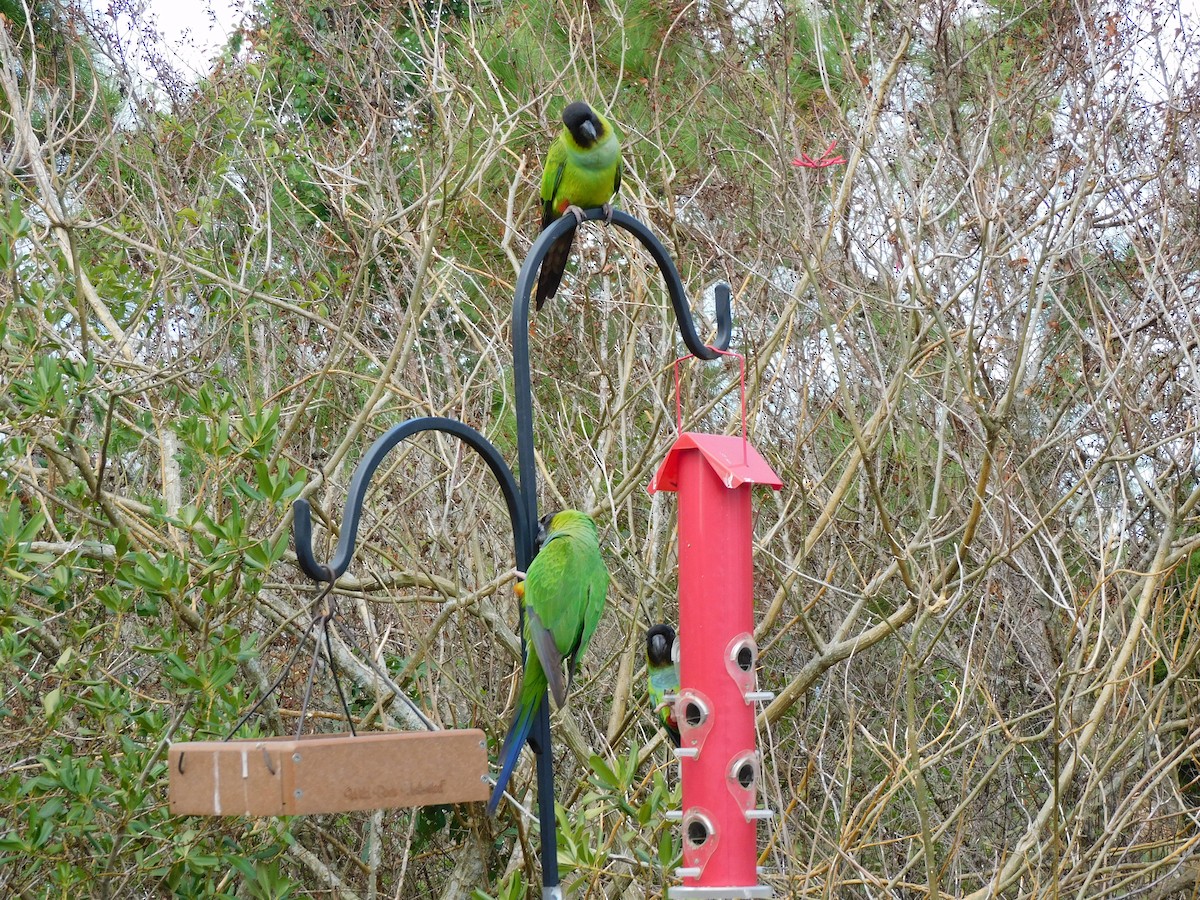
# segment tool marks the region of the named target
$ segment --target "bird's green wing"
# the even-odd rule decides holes
[[[527,605],[527,641],[537,652],[557,705],[565,704],[569,680],[563,682],[561,664],[567,657],[572,675],[578,658],[586,648],[597,625],[604,606],[608,577],[594,540],[589,542],[570,534],[563,534],[548,540],[530,565],[525,584]]]
[[[541,183],[540,195],[543,202],[543,217],[542,226],[543,230],[558,217],[556,200],[558,196],[567,164],[567,150],[561,136],[553,141],[549,149]]]
[[[586,588],[574,575],[568,539],[559,538],[550,541],[543,547],[529,567],[526,580],[527,620],[527,642],[537,652],[557,706],[564,706],[566,699],[566,685],[562,673],[562,660],[574,646],[583,621],[582,591]]]
[[[597,556],[603,575],[603,580],[593,578],[588,581],[584,607],[583,621],[577,645],[570,654],[566,686],[569,693],[578,662],[587,648],[601,616],[604,606],[608,579],[607,572]]]
[[[579,645],[574,658],[581,656],[587,648],[600,620],[605,606],[609,575],[597,548],[595,552],[587,555],[580,563],[587,589],[585,600],[583,629]]]
[[[545,682],[555,699],[556,705],[560,707],[564,705],[567,692],[567,687],[562,674],[562,654],[557,645],[553,632],[545,627],[538,612],[531,607],[526,608],[526,643],[533,651],[527,663],[527,668],[541,663],[538,667],[543,673]]]

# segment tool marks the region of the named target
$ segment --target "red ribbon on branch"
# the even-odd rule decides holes
[[[799,158],[793,159],[792,163],[796,166],[817,169],[846,163],[846,161],[840,154],[836,156],[831,155],[836,148],[837,140],[835,139],[820,158],[814,159],[803,152]]]

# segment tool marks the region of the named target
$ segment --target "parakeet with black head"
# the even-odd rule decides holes
[[[538,548],[518,595],[524,603],[526,658],[516,713],[501,749],[499,777],[487,806],[488,815],[493,814],[506,787],[548,687],[557,707],[564,707],[577,665],[591,640],[604,609],[609,576],[599,549],[596,525],[589,516],[573,509],[544,516],[539,523]],[[563,673],[564,660],[567,668],[565,680]]]
[[[603,207],[611,212],[609,201],[619,190],[622,177],[622,165],[619,142],[610,123],[582,100],[567,105],[562,114],[563,128],[550,147],[542,177],[540,194],[543,204],[542,231],[570,209],[579,224],[582,220],[582,209]],[[576,229],[573,227],[555,241],[542,261],[534,307],[539,310],[545,301],[556,293],[564,273]]]
[[[676,638],[674,630],[668,624],[656,624],[646,631],[646,656],[648,680],[648,691],[652,707],[675,747],[680,747],[680,732],[673,707],[664,696],[678,694],[680,686],[679,670],[673,651]]]

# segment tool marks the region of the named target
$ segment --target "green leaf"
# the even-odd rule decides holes
[[[657,854],[659,863],[664,870],[669,870],[674,864],[679,857],[680,852],[676,847],[675,839],[673,830],[667,828],[660,836],[657,849]]]
[[[53,718],[55,714],[60,707],[62,702],[62,693],[61,688],[54,688],[42,697],[42,701],[45,714],[47,719]]]
[[[589,765],[600,781],[606,786],[614,790],[620,790],[620,781],[617,776],[602,758],[598,755],[593,754],[589,759]]]

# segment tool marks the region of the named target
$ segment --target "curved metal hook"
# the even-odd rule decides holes
[[[691,354],[705,360],[718,359],[729,346],[732,333],[731,288],[722,282],[715,286],[717,337],[712,345],[705,345],[696,332],[685,289],[674,262],[664,246],[644,223],[620,210],[612,210],[611,222],[633,234],[650,253],[664,278],[683,340]],[[515,287],[512,340],[514,368],[514,389],[516,398],[531,398],[532,392],[529,359],[529,310],[535,275],[552,243],[576,224],[574,216],[562,216],[542,232],[534,242],[519,272]],[[537,521],[536,464],[533,448],[533,429],[531,403],[516,403],[518,439],[518,469],[521,474],[520,488],[529,524]],[[606,212],[600,207],[584,210],[584,222],[606,219]],[[533,553],[531,545],[518,553],[518,568],[526,565]]]
[[[718,350],[728,350],[732,334],[731,291],[730,286],[721,281],[714,286],[717,335],[712,345],[706,345],[697,334],[685,289],[674,262],[665,247],[643,222],[618,209],[613,209],[611,216],[611,223],[633,234],[649,252],[663,276],[683,340],[691,354],[702,359],[711,360],[719,357]],[[518,276],[515,293],[518,301],[514,314],[514,327],[518,326],[516,313],[524,305],[523,316],[528,318],[528,302],[520,304],[521,297],[528,298],[532,290],[533,280],[551,244],[558,238],[576,225],[574,217],[562,216],[545,229],[534,242]],[[584,222],[606,219],[606,213],[601,207],[584,210]]]
[[[525,511],[520,501],[518,486],[509,468],[495,447],[476,430],[457,420],[441,417],[426,416],[411,419],[394,426],[377,439],[360,460],[348,489],[338,545],[332,562],[326,565],[316,561],[312,547],[311,507],[307,500],[299,499],[293,503],[293,532],[298,563],[305,574],[316,581],[333,582],[346,571],[353,556],[363,503],[372,476],[388,452],[407,437],[426,431],[438,431],[457,436],[483,457],[499,483],[505,498],[513,525],[515,554],[520,562],[527,534]]]

